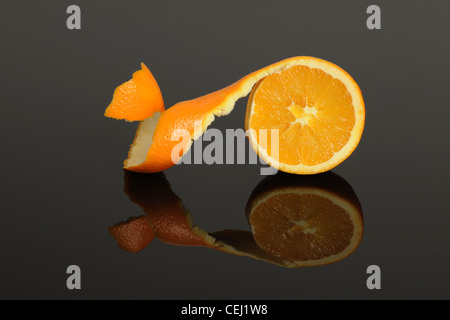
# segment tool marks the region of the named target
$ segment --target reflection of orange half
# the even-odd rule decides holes
[[[362,210],[358,200],[350,185],[345,180],[330,172],[313,177],[303,176],[293,176],[280,173],[275,176],[264,179],[253,192],[246,207],[246,211],[255,241],[261,248],[272,255],[290,260],[297,266],[315,266],[333,263],[344,259],[356,250],[362,238],[363,230]]]

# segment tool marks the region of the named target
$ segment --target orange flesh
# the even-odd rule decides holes
[[[296,261],[318,260],[333,255],[338,254],[345,250],[349,245],[353,235],[354,229],[353,223],[350,219],[348,212],[325,197],[313,194],[305,194],[287,193],[274,195],[259,205],[252,213],[250,219],[255,240],[261,248],[272,254]]]
[[[351,132],[355,124],[355,113],[351,95],[342,82],[321,70],[301,65],[291,67],[285,71],[267,76],[260,82],[258,87],[254,89],[253,102],[253,112],[250,119],[250,128],[255,129],[256,136],[259,142],[259,129],[268,129],[266,149],[270,157],[272,144],[269,129],[279,129],[279,161],[291,165],[303,164],[312,166],[325,162],[346,145],[351,136]]]

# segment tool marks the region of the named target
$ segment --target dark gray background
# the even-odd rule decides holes
[[[0,4],[2,151],[1,195],[0,298],[87,299],[396,299],[449,299],[450,237],[449,182],[449,48],[448,1],[144,1],[4,1]],[[352,185],[364,209],[365,231],[361,245],[355,253],[341,262],[327,266],[302,269],[287,269],[263,262],[203,248],[169,246],[156,240],[147,248],[136,255],[120,250],[106,229],[113,224],[144,213],[123,193],[123,162],[138,124],[104,118],[103,113],[116,86],[129,79],[142,60],[152,70],[162,90],[166,106],[222,88],[252,71],[285,58],[298,55],[311,55],[334,62],[350,73],[361,87],[366,105],[366,127],[360,144],[352,156],[334,170]],[[166,170],[166,177],[200,226],[210,232],[230,228],[248,230],[243,208],[251,191],[262,178],[256,165],[184,165]],[[243,128],[246,99],[240,99],[230,116],[216,119],[212,128]],[[66,287],[66,267],[72,264],[80,265],[82,272],[82,291],[69,291]],[[69,4],[78,4],[82,11],[82,31],[66,30],[66,9]],[[366,267],[372,264],[380,265],[382,273],[382,289],[371,291],[366,288]],[[366,7],[377,3],[382,9],[382,30],[366,29]]]

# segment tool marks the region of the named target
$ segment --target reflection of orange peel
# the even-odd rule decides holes
[[[198,226],[194,225],[191,213],[185,209],[181,201],[172,190],[163,173],[141,175],[125,171],[125,191],[132,201],[142,208],[146,214],[150,225],[156,237],[163,242],[174,245],[189,246],[200,246],[212,248],[225,252],[268,262],[285,267],[295,267],[308,266],[332,263],[331,259],[323,260],[314,264],[304,263],[271,253],[255,241],[254,235],[250,231],[232,230],[225,230],[212,233],[207,232]],[[338,195],[330,191],[336,197],[347,203],[354,209],[358,216],[356,220],[357,241],[353,242],[352,249],[344,253],[349,255],[355,250],[361,239],[362,231],[362,212],[357,198],[350,186],[343,179],[332,173],[317,176],[312,180],[305,177],[294,179],[290,179],[281,174],[266,179],[255,189],[250,198],[247,207],[247,211],[252,209],[256,203],[260,203],[261,196],[265,197],[272,192],[278,191],[285,187],[301,186],[306,189],[322,190],[318,186],[323,184],[326,189],[338,190]],[[115,233],[114,238],[120,237],[119,233]],[[340,255],[338,260],[344,259],[344,255]],[[123,244],[121,248],[127,250]]]
[[[192,224],[192,216],[184,207],[182,202],[172,190],[163,173],[145,174],[141,174],[125,171],[124,180],[124,191],[129,196],[130,200],[137,204],[146,214],[152,229],[156,237],[161,241],[170,244],[188,246],[204,246],[209,247],[213,245],[214,241],[204,230]]]
[[[123,119],[131,121],[143,120],[153,116],[155,112],[164,112],[164,104],[162,95],[159,87],[155,79],[149,69],[141,62],[141,69],[133,73],[132,79],[117,87],[114,93],[112,101],[105,111],[105,116],[117,119]]]
[[[194,99],[180,102],[163,112],[159,112],[155,109],[150,109],[148,113],[140,111],[137,118],[130,108],[117,111],[121,119],[132,120],[141,120],[127,158],[124,162],[124,168],[131,171],[148,173],[163,171],[178,163],[183,155],[187,153],[192,143],[203,134],[216,117],[227,115],[232,111],[237,100],[248,95],[258,81],[272,74],[285,71],[294,66],[302,65],[326,71],[329,75],[342,81],[349,92],[355,107],[356,124],[352,131],[352,137],[344,154],[340,155],[339,159],[343,160],[353,151],[359,141],[363,129],[364,109],[364,104],[359,87],[346,72],[334,64],[318,58],[301,56],[283,60],[249,74],[238,81],[222,89]],[[158,112],[151,118],[142,118],[146,114],[152,114]],[[310,169],[294,173],[313,173]],[[147,87],[141,86],[140,88],[145,91]],[[326,171],[327,167],[319,170]],[[137,92],[138,97],[141,92]]]

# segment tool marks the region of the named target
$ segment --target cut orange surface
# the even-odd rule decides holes
[[[332,172],[328,172],[314,177],[290,175],[279,173],[275,176],[266,178],[256,187],[247,204],[246,211],[254,238],[259,247],[272,255],[289,260],[296,267],[316,266],[334,263],[347,257],[354,252],[361,242],[363,231],[363,221],[361,205],[351,187],[347,182]]]
[[[160,89],[155,79],[149,69],[141,62],[141,70],[135,72],[132,79],[117,87],[114,92],[112,101],[105,111],[105,116],[117,119],[122,119],[130,121],[137,121],[146,119],[153,116],[155,112],[164,112],[164,103]]]
[[[136,135],[124,165],[127,170],[138,172],[156,172],[165,170],[176,164],[189,149],[193,141],[203,134],[216,116],[222,116],[230,113],[238,99],[249,94],[256,83],[247,108],[246,129],[280,129],[279,159],[270,152],[271,140],[265,145],[259,145],[258,132],[249,135],[250,142],[261,158],[271,165],[281,170],[299,174],[311,174],[329,170],[336,166],[349,156],[359,143],[364,126],[365,112],[363,99],[358,85],[344,70],[329,62],[314,57],[294,57],[276,63],[249,74],[233,84],[220,90],[192,100],[180,102],[163,112],[140,122]]]

